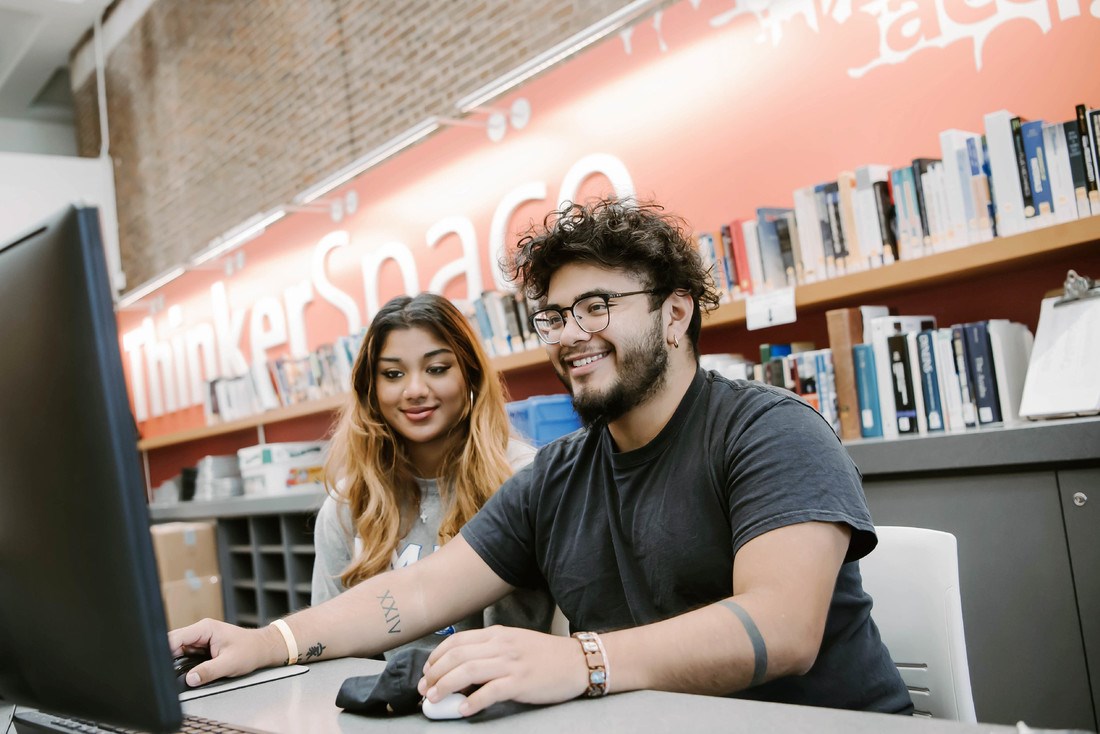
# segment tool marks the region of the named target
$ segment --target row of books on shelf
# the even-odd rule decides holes
[[[982,242],[1100,213],[1096,160],[1100,159],[1100,110],[1077,104],[1075,118],[1062,122],[1030,121],[1003,110],[984,115],[984,133],[953,129],[940,132],[940,157],[919,157],[902,166],[871,164],[838,173],[837,179],[794,190],[791,207],[758,207],[755,217],[738,218],[712,232],[697,234],[698,249],[711,270],[717,286],[727,299],[820,280]]]
[[[480,337],[489,356],[501,356],[540,347],[541,343],[531,324],[529,303],[520,291],[508,291],[486,290],[478,298],[454,300],[455,304],[464,314],[475,332]]]
[[[867,438],[895,438],[901,435],[948,433],[1017,421],[1033,338],[1026,326],[1002,318],[937,328],[934,316],[891,316],[885,307],[869,306],[828,311],[830,348],[817,349],[809,342],[760,345],[760,361],[752,364],[735,355],[705,355],[701,364],[732,379],[751,379],[795,392],[815,408],[844,440]]]
[[[307,402],[341,394],[350,389],[352,368],[366,332],[364,328],[356,334],[341,337],[333,343],[323,345],[303,357],[278,357],[235,377],[217,378],[206,383],[204,407],[207,424],[236,420],[268,410]],[[455,304],[464,314],[490,356],[500,356],[539,347],[540,343],[530,325],[527,300],[517,292],[486,291],[479,298],[456,300]]]
[[[835,353],[840,434],[845,439],[954,432],[991,425],[1017,422],[1034,337],[1025,325],[998,318],[937,328],[934,316],[891,316],[884,306],[836,309],[827,313],[830,343]]]
[[[217,378],[206,382],[204,409],[206,423],[210,424],[241,419],[267,410],[299,404],[345,393],[350,389],[353,365],[366,332],[363,328],[355,334],[344,336],[301,357],[282,356],[254,366],[242,375],[229,378]]]

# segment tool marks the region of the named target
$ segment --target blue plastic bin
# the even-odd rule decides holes
[[[581,427],[581,421],[573,409],[571,397],[567,395],[532,396],[525,400],[511,402],[507,406],[508,415],[514,429],[522,436],[528,439],[537,447],[544,445],[555,439],[568,434]]]

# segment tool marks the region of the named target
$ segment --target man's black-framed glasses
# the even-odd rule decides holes
[[[559,344],[565,325],[565,313],[571,313],[578,327],[588,333],[597,333],[607,328],[610,322],[610,309],[609,304],[611,300],[639,294],[653,294],[659,292],[652,289],[627,292],[594,294],[577,299],[570,307],[562,308],[551,307],[538,310],[532,314],[531,319],[535,330],[541,340],[548,345]]]

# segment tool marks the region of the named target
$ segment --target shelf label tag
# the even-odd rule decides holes
[[[758,294],[749,295],[746,299],[746,328],[750,331],[783,324],[794,323],[797,319],[795,305],[794,286]]]

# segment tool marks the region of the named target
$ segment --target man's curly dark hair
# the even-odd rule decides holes
[[[657,292],[650,297],[653,308],[675,290],[685,290],[691,295],[695,307],[687,332],[693,352],[697,356],[702,314],[718,307],[719,297],[709,271],[704,265],[693,243],[688,225],[682,218],[668,213],[657,203],[611,197],[585,204],[567,202],[558,210],[547,215],[541,226],[534,226],[524,233],[512,258],[501,263],[508,279],[522,287],[528,298],[538,301],[546,297],[552,275],[566,264],[579,263],[624,271],[641,276],[647,288]]]

